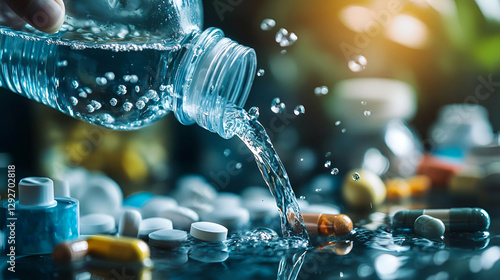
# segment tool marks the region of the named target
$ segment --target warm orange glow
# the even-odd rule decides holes
[[[353,31],[358,32],[364,32],[367,30],[371,23],[375,21],[369,9],[359,6],[348,6],[341,10],[340,14],[340,18],[343,24]]]
[[[426,25],[421,21],[414,17],[405,14],[395,15],[390,25],[386,28],[386,36],[393,41],[407,47],[417,49],[426,48],[428,41],[428,29]]]

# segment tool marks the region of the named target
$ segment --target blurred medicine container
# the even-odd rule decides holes
[[[421,140],[407,122],[413,118],[417,110],[415,89],[410,85],[399,80],[378,78],[356,78],[340,81],[334,88],[329,111],[340,132],[333,137],[332,155],[334,160],[345,170],[360,168],[374,172],[383,178],[408,177],[414,175],[423,152],[423,146]]]

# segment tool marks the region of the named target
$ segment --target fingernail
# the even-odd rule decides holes
[[[26,17],[30,23],[30,24],[41,31],[48,33],[54,33],[58,31],[64,21],[65,13],[63,7],[54,0],[33,0],[30,4],[26,11]]]

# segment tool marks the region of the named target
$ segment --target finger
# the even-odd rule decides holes
[[[65,12],[64,4],[62,0],[5,0],[11,9],[32,26],[46,33],[53,33],[57,32],[64,22]]]

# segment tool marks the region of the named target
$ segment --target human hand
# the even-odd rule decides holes
[[[17,27],[27,22],[35,28],[43,32],[49,33],[53,33],[57,32],[64,22],[65,14],[65,8],[63,0],[0,0],[0,24],[6,26],[13,27]]]

